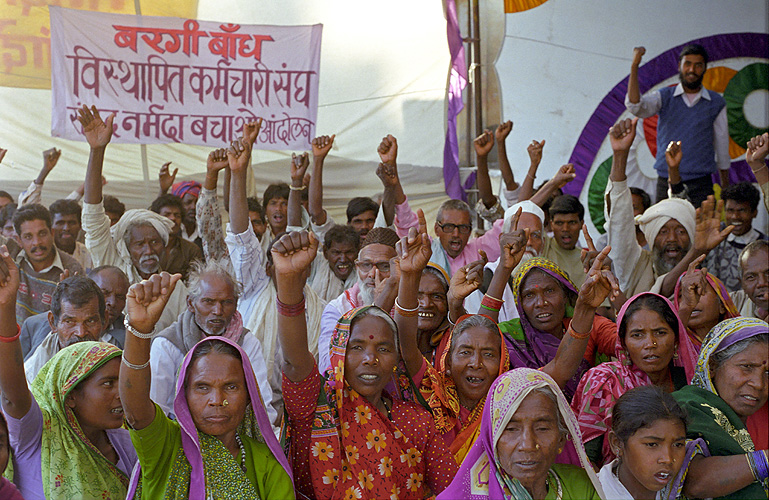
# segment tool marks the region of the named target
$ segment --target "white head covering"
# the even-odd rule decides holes
[[[649,244],[651,249],[653,245],[657,235],[661,229],[670,219],[674,219],[683,225],[689,236],[691,244],[693,242],[695,233],[696,217],[695,210],[692,204],[684,199],[677,198],[663,200],[653,205],[642,214],[635,219]]]
[[[147,223],[151,225],[156,229],[164,243],[164,246],[168,244],[169,235],[174,223],[168,218],[146,209],[132,209],[125,212],[118,222],[111,227],[111,234],[120,257],[129,267],[132,267],[132,262],[130,254],[124,240],[124,236],[131,227],[138,223]]]
[[[507,209],[504,214],[504,222],[502,231],[506,233],[510,231],[512,220],[512,218],[520,207],[522,209],[522,213],[529,213],[538,217],[543,225],[545,224],[545,215],[543,210],[535,203],[529,200],[525,200],[517,203]]]

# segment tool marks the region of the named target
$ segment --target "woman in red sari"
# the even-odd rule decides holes
[[[292,232],[282,237],[272,248],[275,278],[278,292],[279,338],[284,357],[282,386],[286,412],[290,453],[298,496],[327,499],[400,498],[420,499],[439,493],[450,483],[457,469],[433,423],[431,414],[415,403],[402,400],[398,391],[408,388],[408,379],[398,375],[399,356],[396,325],[386,312],[374,306],[352,309],[339,320],[331,341],[331,368],[322,378],[308,347],[303,295],[304,277],[317,251],[318,243],[314,236],[305,232]]]

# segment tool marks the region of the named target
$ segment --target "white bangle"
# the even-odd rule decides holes
[[[130,333],[136,337],[140,339],[151,339],[155,336],[156,332],[156,328],[154,326],[152,331],[146,334],[137,331],[134,327],[130,325],[129,321],[129,317],[126,315],[124,319],[124,324],[126,331]]]
[[[123,365],[124,364],[129,368],[135,370],[141,370],[149,366],[150,362],[148,358],[147,362],[141,365],[137,365],[129,362],[125,357],[123,352],[123,354],[121,357]]]

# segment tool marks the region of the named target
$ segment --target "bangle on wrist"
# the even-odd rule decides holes
[[[288,187],[290,188],[289,189],[293,191],[302,191],[308,188],[306,187],[308,186],[304,185],[297,187],[292,185]]]
[[[763,481],[769,478],[769,463],[767,460],[767,456],[763,450],[759,450],[747,454],[749,465],[752,465],[751,470],[753,472],[754,478],[758,481]]]
[[[481,302],[481,307],[491,311],[498,312],[504,304],[504,300],[495,298],[485,293]]]
[[[10,343],[14,342],[19,339],[20,335],[20,327],[17,323],[17,334],[11,337],[0,336],[0,342],[5,343]]]
[[[418,311],[419,307],[411,309],[406,309],[401,306],[400,305],[396,296],[395,303],[395,309],[397,313],[404,317],[414,317],[418,315]]]
[[[288,317],[294,317],[302,315],[305,313],[305,298],[303,294],[301,301],[299,303],[291,305],[287,305],[283,303],[276,297],[276,302],[278,314]]]
[[[122,357],[121,355],[121,360],[123,364],[124,364],[129,368],[135,370],[141,370],[148,367],[150,363],[150,362],[149,358],[144,364],[139,365],[131,363],[125,358],[125,354],[124,351]]]
[[[572,323],[574,322],[570,322],[567,332],[571,337],[577,340],[584,340],[590,337],[591,331],[590,329],[587,333],[582,333],[578,332],[573,328]]]
[[[140,339],[145,339],[143,340],[151,339],[155,336],[156,332],[156,327],[153,327],[152,331],[148,333],[142,333],[138,331],[129,323],[129,318],[127,314],[124,319],[124,324],[126,331],[130,333],[134,336]]]

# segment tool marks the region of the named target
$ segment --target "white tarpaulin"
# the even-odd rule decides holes
[[[298,0],[270,1],[200,0],[197,18],[221,23],[285,25],[323,25],[317,125],[316,134],[336,134],[335,144],[324,166],[324,204],[337,219],[342,219],[347,201],[354,195],[371,195],[383,190],[375,172],[378,161],[376,149],[382,137],[390,133],[397,137],[399,146],[398,165],[410,199],[419,201],[429,216],[443,199],[443,179],[441,170],[444,134],[444,99],[449,62],[445,20],[441,1],[396,0],[383,5],[355,0]],[[88,157],[87,143],[51,137],[51,91],[0,87],[0,147],[9,149],[0,166],[0,187],[15,195],[35,179],[42,165],[42,151],[54,147],[62,149],[62,158],[45,183],[43,201],[46,205],[66,195],[83,181]],[[211,148],[181,144],[147,145],[150,178],[143,180],[139,145],[113,144],[108,147],[105,159],[106,194],[116,195],[130,208],[147,207],[157,194],[157,171],[167,160],[180,169],[176,180],[204,179],[206,158]],[[290,152],[255,150],[253,160],[256,192],[261,195],[268,184],[277,181],[289,182]],[[31,9],[46,9],[43,5]]]
[[[174,142],[218,147],[236,138],[245,122],[264,119],[256,147],[269,150],[306,149],[315,135],[322,26],[271,26],[202,22],[192,19],[120,15],[51,7],[52,75],[53,102],[52,135],[72,140],[83,140],[75,111],[85,103],[97,106],[105,117],[110,112],[117,113],[112,142],[149,144]]]

